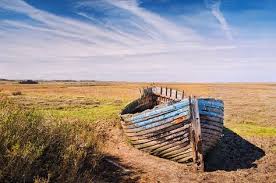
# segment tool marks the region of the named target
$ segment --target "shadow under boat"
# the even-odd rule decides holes
[[[229,129],[224,127],[223,132],[224,135],[221,140],[213,150],[207,154],[205,161],[205,171],[210,171],[208,172],[219,170],[230,171],[234,171],[240,169],[247,169],[258,166],[254,162],[265,156],[265,151],[251,143],[240,136],[236,133]]]

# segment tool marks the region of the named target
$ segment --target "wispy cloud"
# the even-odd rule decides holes
[[[105,6],[112,6],[122,13],[127,13],[131,15],[124,23],[126,25],[114,25],[111,20],[104,22],[99,22],[92,16],[83,12],[76,13],[90,20],[88,24],[74,19],[57,16],[52,14],[35,8],[23,1],[19,0],[2,0],[0,4],[3,9],[12,11],[26,15],[38,24],[35,24],[13,20],[7,20],[1,21],[0,27],[5,26],[11,28],[6,33],[6,37],[11,43],[14,42],[19,46],[25,47],[27,41],[35,50],[42,50],[30,53],[34,56],[37,52],[40,56],[43,48],[53,46],[59,51],[55,54],[58,56],[71,56],[72,53],[82,56],[121,55],[155,53],[166,51],[176,46],[175,42],[186,42],[186,46],[200,46],[200,36],[195,34],[192,30],[184,27],[180,28],[159,16],[149,12],[139,7],[135,1],[92,1],[82,2],[82,5],[89,6],[96,5],[92,3],[101,3]],[[131,25],[139,30],[139,32],[129,32],[124,27]],[[19,33],[25,36],[18,40],[14,35]],[[47,42],[43,40],[48,39]]]
[[[206,0],[204,1],[207,8],[211,9],[211,11],[214,16],[218,21],[220,23],[221,27],[225,34],[228,39],[232,41],[233,39],[232,33],[229,25],[220,9],[221,1],[219,0]]]
[[[216,80],[218,75],[224,74],[228,77],[220,80],[231,79],[232,69],[237,69],[241,76],[246,66],[238,60],[245,60],[253,62],[252,66],[256,71],[259,66],[253,58],[261,58],[263,54],[258,54],[255,42],[253,48],[243,47],[236,47],[223,40],[211,39],[189,27],[165,18],[158,14],[141,7],[138,0],[98,0],[92,1],[84,0],[75,2],[73,9],[74,17],[63,16],[39,9],[21,0],[0,0],[0,12],[10,13],[23,16],[25,21],[19,18],[0,18],[0,77],[23,78],[74,79],[136,80],[183,81],[191,81]],[[219,21],[228,39],[232,41],[232,35],[229,27],[220,10],[218,0],[209,6]],[[262,61],[267,63],[269,72],[273,65],[270,57]],[[97,10],[104,15],[100,19],[92,13]],[[204,23],[204,17],[209,14],[205,14],[200,17]],[[193,22],[193,16],[188,20]],[[255,53],[251,58],[249,53]],[[268,51],[274,47],[270,45]]]

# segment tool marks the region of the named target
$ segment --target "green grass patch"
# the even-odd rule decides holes
[[[272,148],[271,149],[273,153],[276,153],[276,145],[272,145]]]
[[[83,121],[90,121],[107,120],[118,119],[120,111],[121,111],[122,107],[121,105],[113,105],[103,104],[105,105],[100,105],[95,107],[89,108],[81,108],[81,107],[65,109],[52,109],[42,110],[43,114],[52,116],[60,118],[68,118],[75,119]]]
[[[253,137],[251,136],[269,137],[276,137],[276,128],[270,127],[266,127],[258,125],[252,123],[250,124],[231,124],[226,126],[238,134],[242,136],[246,136]]]

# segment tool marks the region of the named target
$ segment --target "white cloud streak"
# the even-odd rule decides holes
[[[17,60],[28,60],[31,58],[44,57],[44,59],[80,56],[78,57],[114,55],[131,55],[148,54],[168,52],[189,48],[197,48],[205,46],[201,42],[201,37],[188,28],[182,27],[181,28],[155,14],[149,12],[139,7],[137,1],[113,1],[109,0],[95,1],[82,1],[81,6],[92,7],[97,3],[101,3],[102,7],[107,9],[111,7],[122,14],[132,15],[124,21],[126,25],[119,25],[115,24],[110,20],[103,22],[97,21],[94,17],[82,12],[77,12],[77,14],[89,20],[89,23],[69,18],[58,16],[35,8],[21,0],[1,0],[0,5],[2,9],[22,14],[28,16],[32,21],[31,23],[14,20],[0,20],[0,27],[7,28],[1,33],[5,35],[1,39],[0,48],[6,56],[17,55],[21,58]],[[126,27],[131,24],[139,32],[128,32]],[[1,57],[5,57],[2,53]]]
[[[1,21],[0,26],[11,27],[13,29],[6,31],[6,36],[7,42],[15,42],[20,46],[25,46],[27,41],[29,46],[33,46],[35,50],[45,47],[54,46],[59,50],[56,56],[70,56],[71,52],[77,54],[81,56],[120,55],[154,53],[166,51],[173,48],[176,41],[186,42],[187,46],[191,45],[191,47],[200,45],[200,37],[190,30],[183,28],[181,29],[158,16],[137,7],[137,3],[131,3],[107,1],[102,1],[106,6],[111,5],[118,8],[119,12],[133,14],[135,18],[131,18],[127,21],[130,25],[135,23],[135,27],[139,29],[141,33],[140,35],[128,32],[113,25],[109,22],[95,25],[92,17],[84,13],[79,12],[78,14],[90,19],[92,23],[86,23],[68,18],[57,16],[35,8],[20,0],[1,0],[0,5],[2,8],[29,16],[32,20],[40,23],[36,25],[24,22],[20,22],[12,20]],[[19,40],[15,39],[14,35],[19,33],[25,36]],[[76,51],[72,52],[71,49],[76,49]],[[68,44],[72,45],[68,49]],[[44,42],[45,38],[49,41]],[[194,45],[190,44],[195,41]]]
[[[262,58],[260,53],[249,57],[250,53],[254,53],[255,48],[248,48],[240,50],[232,45],[226,44],[220,40],[212,40],[211,42],[187,26],[181,26],[139,6],[139,2],[132,0],[113,0],[81,1],[75,5],[75,13],[81,19],[75,19],[56,15],[36,8],[21,0],[0,0],[0,10],[21,14],[28,17],[28,21],[23,21],[16,19],[0,19],[0,77],[15,78],[54,79],[93,79],[106,80],[181,81],[217,81],[230,80],[234,68],[242,76],[246,64],[236,61],[241,59],[256,63],[252,58]],[[101,20],[84,10],[96,8],[107,14],[107,18]],[[272,65],[273,67],[272,56],[263,61],[268,65],[266,77],[270,76]],[[229,39],[232,39],[227,23],[224,18],[225,30],[229,30]],[[257,73],[258,64],[252,64]],[[226,74],[222,79],[217,76]],[[213,11],[219,12],[219,7]],[[223,16],[219,13],[218,16]]]
[[[211,9],[211,11],[215,18],[217,19],[221,26],[221,28],[224,32],[227,38],[231,41],[233,40],[233,36],[230,28],[227,21],[226,20],[223,14],[220,9],[221,1],[219,0],[205,0],[205,4],[207,8]]]

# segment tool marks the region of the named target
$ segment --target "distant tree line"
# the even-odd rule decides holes
[[[19,81],[19,84],[38,84],[38,81],[30,80],[23,80]]]

